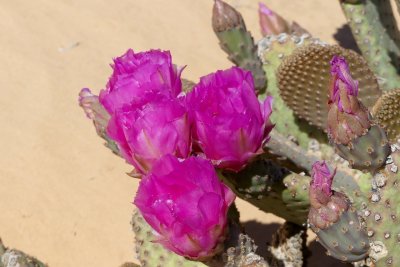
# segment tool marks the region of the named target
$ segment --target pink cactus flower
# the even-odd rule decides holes
[[[213,166],[208,160],[193,156],[181,161],[171,155],[166,155],[155,164],[151,172],[141,180],[134,203],[139,209],[145,219],[157,233],[155,242],[161,243],[166,248],[180,255],[197,260],[203,260],[213,256],[222,249],[222,242],[224,241],[227,228],[227,213],[229,206],[233,203],[235,196],[233,192],[219,180]]]
[[[193,132],[193,138],[196,145],[204,154],[209,159],[218,167],[238,171],[244,167],[250,160],[261,152],[261,147],[269,138],[268,134],[273,127],[269,119],[271,112],[272,98],[268,97],[263,103],[259,102],[255,93],[253,79],[251,73],[236,67],[232,68],[224,71],[218,71],[201,78],[200,81],[188,95],[188,106],[190,106],[190,113],[194,123]]]
[[[139,174],[145,174],[150,171],[153,165],[158,159],[167,154],[172,154],[179,158],[186,158],[189,154],[191,150],[190,123],[184,98],[169,98],[157,95],[153,100],[139,107],[125,106],[117,110],[108,123],[107,132],[110,137],[117,143],[123,157],[134,166]]]
[[[169,51],[152,50],[135,54],[131,48],[125,54],[115,59],[112,66],[113,72],[107,84],[106,89],[101,90],[99,97],[100,102],[110,114],[114,113],[117,109],[121,108],[125,105],[130,105],[134,104],[141,105],[147,102],[148,98],[152,98],[154,94],[160,94],[175,97],[181,93],[182,87],[180,77],[182,68],[178,68],[172,64],[171,56]]]

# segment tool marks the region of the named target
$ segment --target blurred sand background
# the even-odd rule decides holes
[[[20,249],[46,262],[52,267],[78,267],[82,266],[115,267],[127,261],[136,261],[134,253],[133,236],[129,222],[133,208],[132,201],[139,182],[124,174],[132,169],[102,145],[102,140],[98,138],[90,121],[86,119],[77,102],[78,91],[83,87],[89,87],[96,93],[104,86],[111,71],[109,65],[113,57],[123,54],[129,47],[137,51],[159,48],[171,51],[176,65],[187,65],[182,77],[197,81],[201,75],[232,66],[218,45],[210,24],[213,0],[120,0],[116,1],[96,0],[0,0],[0,84],[1,88],[0,137],[0,236],[6,245]],[[326,42],[335,43],[334,35],[345,23],[338,1],[306,0],[265,0],[266,4],[288,19],[294,20]],[[238,204],[249,233],[261,241],[270,240],[270,231],[276,229],[281,220],[271,215],[264,214],[239,199]],[[241,12],[256,39],[260,38],[257,11],[257,0],[230,0],[232,4]],[[310,260],[310,266],[339,266],[337,262],[325,259],[320,261]],[[324,255],[323,250],[314,244],[317,255]]]

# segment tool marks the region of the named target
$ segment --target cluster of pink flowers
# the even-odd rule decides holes
[[[173,65],[170,52],[155,50],[139,53],[128,50],[125,54],[114,60],[113,71],[105,89],[100,92],[99,100],[111,117],[107,126],[107,133],[118,145],[121,155],[134,166],[137,173],[142,179],[134,202],[146,220],[158,234],[157,241],[176,253],[192,259],[202,259],[214,255],[218,250],[225,236],[227,221],[227,212],[235,197],[234,193],[219,180],[214,167],[236,171],[241,170],[251,160],[262,151],[262,144],[268,140],[268,135],[272,127],[270,120],[272,99],[268,97],[263,103],[259,102],[255,93],[253,79],[251,73],[236,67],[223,71],[218,71],[201,78],[199,83],[187,94],[183,94],[180,76],[183,69]]]

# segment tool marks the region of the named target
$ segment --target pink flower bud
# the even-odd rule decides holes
[[[348,209],[349,205],[346,198],[343,194],[333,191],[331,187],[336,170],[332,174],[330,171],[326,163],[316,161],[312,167],[312,179],[310,189],[309,191],[310,205],[309,219],[311,224],[316,228],[323,229],[335,222],[339,220],[341,214]]]
[[[331,174],[331,173],[325,161],[321,162],[317,161],[312,166],[312,178],[311,187],[315,190],[319,190],[325,194],[326,196],[330,196],[332,194],[331,185],[332,187],[333,178],[335,173]]]
[[[286,20],[281,17],[281,16],[274,12],[270,9],[263,3],[259,1],[259,19],[261,30],[263,36],[272,35],[277,35],[281,33],[289,33],[290,29],[289,30],[289,25]]]
[[[331,62],[331,82],[329,106],[328,119],[328,133],[330,137],[335,143],[347,145],[352,140],[364,134],[370,127],[369,113],[366,107],[357,99],[358,91],[358,82],[352,79],[348,65],[344,58],[339,56],[334,56]]]
[[[191,150],[190,125],[184,99],[180,98],[167,98],[159,95],[151,101],[139,107],[124,106],[116,111],[109,122],[107,132],[112,139],[116,141],[123,157],[134,166],[139,173],[144,174],[151,170],[152,166],[158,159],[167,154],[171,154],[183,159],[188,156]]]
[[[109,80],[105,90],[101,90],[99,97],[101,103],[111,115],[114,112],[125,105],[130,105],[134,104],[141,105],[147,102],[147,98],[152,98],[152,95],[159,94],[175,97],[181,93],[182,87],[180,77],[182,68],[177,68],[172,63],[171,55],[169,51],[152,50],[135,54],[131,48],[125,54],[114,59],[113,72]]]
[[[272,97],[267,97],[263,104],[259,102],[255,93],[253,79],[251,73],[236,67],[223,71],[218,71],[201,78],[200,81],[188,95],[188,104],[194,125],[193,130],[193,135],[194,141],[207,158],[211,159],[214,164],[218,167],[238,171],[246,165],[250,160],[261,152],[261,147],[268,139],[268,135],[272,127],[270,120]]]
[[[227,227],[227,213],[229,206],[233,203],[235,196],[233,192],[219,180],[213,166],[208,160],[197,157],[190,157],[184,160],[179,160],[173,156],[167,154],[157,162],[151,172],[141,180],[134,203],[139,209],[145,219],[158,234],[155,241],[160,243],[170,250],[180,255],[197,260],[204,260],[218,253],[222,247]]]

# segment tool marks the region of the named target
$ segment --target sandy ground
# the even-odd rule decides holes
[[[197,81],[200,76],[231,65],[219,47],[210,26],[212,0],[121,0],[116,1],[96,0],[16,0],[10,1],[0,0],[0,56],[1,60],[0,77],[1,94],[0,101],[0,122],[2,126],[0,144],[2,151],[0,158],[0,236],[8,246],[16,247],[36,256],[52,266],[63,267],[95,266],[102,267],[117,266],[126,261],[134,261],[133,235],[129,223],[133,207],[132,202],[138,182],[126,175],[130,167],[103,147],[90,122],[84,116],[77,103],[77,95],[81,87],[90,87],[96,92],[104,86],[111,70],[109,66],[112,57],[123,54],[129,46],[136,51],[158,48],[171,50],[176,64],[188,66],[182,76]],[[288,18],[296,20],[313,34],[329,42],[334,42],[333,34],[345,21],[337,1],[305,0],[265,0],[267,4]],[[269,238],[269,229],[276,229],[280,219],[261,213],[255,208],[239,200],[238,204],[250,232]],[[248,26],[258,40],[260,36],[256,10],[257,0],[231,0],[244,16]]]

